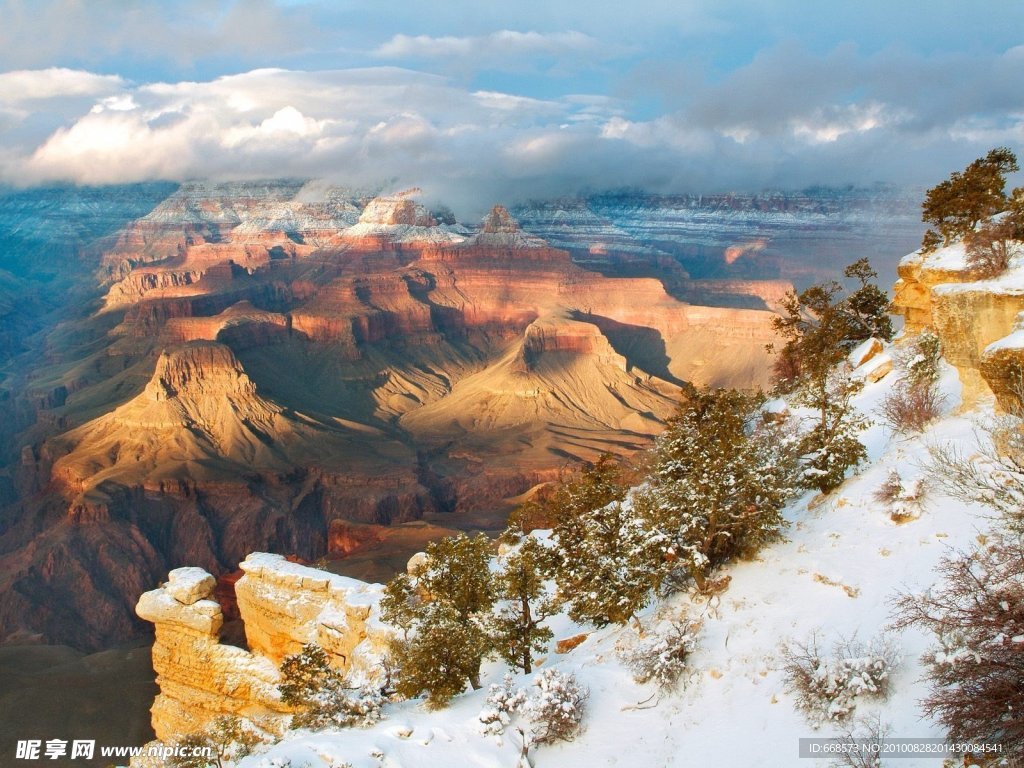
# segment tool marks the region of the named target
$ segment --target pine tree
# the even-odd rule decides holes
[[[397,670],[396,692],[410,698],[426,692],[430,706],[441,707],[464,689],[467,679],[473,688],[480,688],[480,666],[484,657],[491,651],[491,641],[487,631],[496,597],[494,579],[490,571],[491,542],[483,533],[473,538],[460,534],[427,545],[425,565],[416,573],[398,575],[387,585],[381,607],[383,619],[402,629],[404,637],[393,645],[393,655]]]
[[[990,151],[985,158],[976,159],[961,172],[953,172],[949,178],[927,191],[922,207],[922,221],[934,226],[937,232],[929,228],[921,248],[926,252],[935,249],[941,239],[945,245],[970,233],[980,222],[1005,209],[1009,203],[1005,192],[1005,174],[1019,170],[1016,156],[1008,148],[997,148]]]
[[[836,367],[856,344],[872,337],[891,340],[893,333],[891,322],[886,313],[888,303],[884,293],[870,281],[877,275],[864,258],[846,267],[844,275],[857,281],[855,289],[847,294],[838,282],[815,285],[798,294],[790,294],[783,303],[783,314],[773,320],[774,328],[787,341],[781,353],[784,359],[796,359],[799,373],[793,380],[779,381],[781,391],[796,392],[798,403],[814,409],[817,414],[817,423],[804,441],[803,450],[807,457],[803,486],[827,492],[841,482],[847,470],[867,455],[855,434],[865,423],[851,406],[851,398],[859,385],[836,372]]]
[[[548,599],[545,582],[553,569],[553,554],[547,546],[528,535],[519,546],[505,557],[501,571],[496,575],[496,593],[501,602],[493,620],[494,647],[504,660],[528,673],[532,672],[532,653],[541,651],[552,636],[551,630],[541,624],[545,619],[554,614],[556,609],[553,601]]]
[[[292,727],[317,729],[371,724],[379,719],[383,700],[379,692],[369,688],[360,689],[349,687],[343,674],[331,666],[326,652],[316,643],[307,643],[299,653],[286,656],[281,665],[282,680],[278,687],[282,703],[299,709],[292,717]]]
[[[714,390],[697,393],[683,403],[657,442],[655,471],[650,486],[638,494],[634,505],[647,526],[663,533],[664,557],[673,567],[682,567],[702,590],[714,568],[738,556],[751,555],[776,536],[785,524],[780,512],[794,488],[794,457],[792,441],[781,427],[768,424],[752,424],[757,398],[732,390]]]
[[[612,623],[625,623],[650,600],[652,589],[659,584],[664,546],[662,533],[650,527],[634,512],[631,504],[613,500],[604,506],[565,519],[554,529],[558,558],[555,576],[560,601],[568,606],[569,616],[576,621],[587,621],[600,627]]]

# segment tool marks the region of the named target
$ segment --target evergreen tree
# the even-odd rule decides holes
[[[758,399],[734,390],[713,390],[697,393],[682,404],[677,415],[670,420],[656,447],[656,464],[651,485],[638,494],[635,504],[646,525],[663,533],[664,557],[674,567],[682,567],[702,590],[714,568],[736,557],[751,555],[779,533],[785,524],[780,511],[794,490],[794,458],[792,442],[781,427],[764,423],[749,427]]]
[[[1017,159],[1013,152],[1006,148],[997,148],[990,151],[985,158],[976,159],[961,172],[953,172],[949,178],[927,191],[922,207],[922,220],[936,229],[927,231],[921,247],[927,252],[937,247],[940,239],[946,245],[972,232],[978,223],[1005,209],[1008,203],[1005,193],[1005,174],[1019,170]]]
[[[442,706],[463,690],[468,679],[473,688],[480,688],[479,671],[482,660],[492,649],[487,629],[496,596],[494,580],[489,568],[491,542],[483,533],[473,538],[460,534],[427,545],[425,565],[416,573],[396,576],[387,586],[381,606],[383,619],[403,629],[404,638],[394,644],[393,655],[397,668],[396,692],[408,697],[426,693],[431,706]]]
[[[605,506],[588,510],[562,520],[553,532],[557,543],[558,564],[555,573],[559,600],[568,606],[569,616],[577,621],[586,621],[601,627],[610,623],[624,623],[649,601],[652,589],[659,583],[664,546],[660,532],[648,526],[634,512],[631,504],[613,500]]]
[[[504,660],[528,673],[532,672],[532,653],[541,651],[552,636],[552,631],[541,623],[556,611],[554,601],[548,599],[545,582],[553,569],[553,554],[547,546],[528,535],[520,545],[506,556],[501,570],[496,577],[496,590],[500,603],[493,621],[493,633],[494,647]]]
[[[778,382],[781,391],[796,392],[798,402],[815,410],[818,415],[816,424],[804,441],[803,450],[807,457],[803,486],[827,492],[842,482],[846,470],[867,456],[855,433],[865,425],[850,404],[858,385],[835,371],[836,367],[856,344],[872,337],[891,340],[893,332],[886,310],[888,302],[884,293],[870,281],[877,275],[864,258],[846,267],[844,275],[857,281],[855,289],[847,294],[838,282],[815,285],[798,294],[791,293],[783,303],[783,314],[773,320],[774,328],[787,341],[781,353],[783,359],[797,361],[795,378]]]
[[[343,674],[331,666],[326,652],[316,643],[305,644],[299,653],[287,656],[282,662],[281,669],[282,680],[278,687],[282,702],[299,710],[292,718],[292,727],[317,729],[370,724],[380,719],[380,711],[383,701],[380,693],[369,688],[358,689],[349,687]]]

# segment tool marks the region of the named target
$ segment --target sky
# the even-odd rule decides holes
[[[155,179],[313,177],[360,187],[420,187],[460,208],[486,208],[486,203],[627,187],[667,192],[752,191],[852,184],[931,185],[997,145],[1024,155],[1024,6],[1019,0],[901,2],[897,0],[630,0],[626,2],[347,2],[283,0],[0,0],[0,183],[20,185],[60,183],[105,184]]]

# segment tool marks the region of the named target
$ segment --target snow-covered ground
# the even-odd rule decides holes
[[[590,689],[583,732],[574,742],[531,749],[530,760],[537,767],[592,768],[596,766],[809,766],[829,763],[798,758],[799,738],[838,736],[844,728],[827,725],[816,731],[794,707],[794,697],[785,690],[779,646],[789,641],[806,641],[816,630],[826,651],[840,637],[868,640],[883,630],[892,618],[891,598],[900,591],[918,591],[935,582],[934,567],[943,555],[967,547],[988,526],[987,511],[946,497],[932,484],[919,519],[898,525],[872,496],[894,468],[908,485],[925,472],[929,445],[955,443],[969,455],[976,440],[976,424],[991,408],[958,415],[959,383],[954,370],[944,365],[941,385],[949,415],[920,435],[908,438],[892,434],[877,415],[878,406],[898,376],[898,371],[863,389],[855,403],[876,422],[861,436],[869,451],[869,463],[826,498],[810,492],[788,506],[786,540],[766,548],[756,560],[727,567],[729,589],[707,601],[681,594],[648,607],[640,616],[644,625],[684,609],[703,618],[705,627],[690,661],[692,671],[671,694],[659,694],[653,684],[637,684],[618,658],[618,649],[637,642],[633,626],[594,629],[574,624],[563,614],[550,621],[556,639],[590,632],[584,643],[566,654],[547,653],[539,667],[571,672]],[[457,697],[445,711],[429,712],[417,700],[389,706],[386,719],[372,728],[319,733],[296,732],[277,745],[238,763],[242,767],[351,765],[355,768],[448,768],[454,766],[519,766],[521,739],[512,727],[501,736],[483,735],[477,715],[485,705],[487,683],[500,683],[506,668],[494,662],[485,668],[485,689]],[[942,737],[939,726],[922,719],[917,702],[926,692],[919,658],[930,638],[914,630],[894,636],[903,656],[892,678],[892,693],[886,701],[858,704],[857,716],[879,714],[890,738]],[[893,763],[900,766],[940,766],[938,759],[903,758]],[[518,675],[516,684],[528,688],[533,675]]]

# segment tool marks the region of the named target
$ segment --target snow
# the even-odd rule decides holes
[[[899,592],[921,590],[936,582],[935,565],[954,548],[967,546],[988,526],[984,510],[949,498],[932,488],[918,519],[898,525],[872,494],[895,469],[909,488],[924,475],[929,445],[954,444],[968,454],[976,444],[976,425],[986,414],[974,412],[946,416],[922,435],[902,438],[877,422],[862,434],[871,462],[827,498],[810,492],[786,507],[787,539],[765,549],[754,561],[738,563],[724,570],[732,579],[726,591],[707,599],[681,594],[647,607],[639,617],[646,628],[683,611],[704,624],[684,674],[685,683],[672,692],[659,692],[655,683],[637,684],[620,659],[619,650],[641,642],[632,626],[591,629],[559,614],[549,621],[555,638],[537,668],[572,673],[590,692],[582,734],[570,743],[536,747],[529,752],[534,765],[585,768],[596,766],[749,766],[822,765],[798,759],[798,738],[838,736],[839,727],[827,723],[817,730],[794,707],[794,697],[785,691],[780,650],[784,643],[805,642],[817,631],[821,647],[828,650],[837,639],[855,639],[866,644],[891,622],[891,599]],[[417,700],[387,706],[385,720],[371,728],[318,733],[297,732],[266,751],[239,762],[241,768],[268,768],[283,760],[316,768],[349,762],[354,767],[518,766],[522,739],[512,726],[500,734],[481,732],[480,712],[488,707],[488,684],[500,684],[507,669],[493,661],[484,666],[484,689],[458,696],[447,710],[427,712]],[[887,700],[858,703],[857,716],[879,714],[894,738],[942,737],[941,728],[922,718],[917,702],[925,695],[920,658],[931,639],[916,629],[889,637],[898,645],[901,659],[890,675],[891,694]],[[854,401],[869,418],[875,414],[895,376],[865,386]],[[959,405],[959,384],[954,370],[943,364],[940,386],[950,410]],[[566,654],[553,653],[555,640],[589,632],[587,640]],[[535,675],[517,674],[511,684],[531,691]],[[934,766],[936,761],[905,758],[899,766]]]

